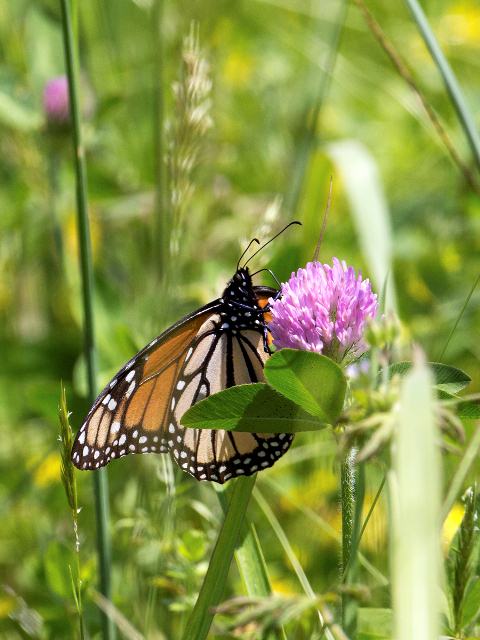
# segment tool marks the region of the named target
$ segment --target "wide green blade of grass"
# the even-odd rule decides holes
[[[440,591],[440,514],[441,472],[434,412],[434,402],[432,392],[433,378],[426,365],[419,357],[413,369],[406,377],[402,385],[397,433],[392,444],[392,469],[389,474],[392,523],[391,543],[392,589],[396,640],[411,640],[416,637],[425,640],[438,640],[439,635]]]

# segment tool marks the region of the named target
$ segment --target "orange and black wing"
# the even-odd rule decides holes
[[[73,464],[82,469],[94,469],[107,464],[111,460],[131,453],[170,452],[173,458],[183,470],[200,480],[209,480],[222,483],[235,476],[248,475],[271,466],[289,447],[293,437],[288,434],[268,434],[232,433],[221,430],[199,430],[184,428],[180,419],[188,408],[203,398],[231,386],[263,380],[263,366],[268,355],[264,349],[264,338],[261,330],[247,330],[234,333],[220,330],[221,320],[216,302],[183,320],[154,341],[129,362],[100,394],[76,438],[72,454]],[[263,308],[275,291],[266,287],[254,287],[258,305]],[[270,320],[265,312],[265,321]]]

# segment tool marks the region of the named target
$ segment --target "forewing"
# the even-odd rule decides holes
[[[200,327],[206,324],[216,306],[216,301],[179,322],[149,344],[125,365],[99,395],[76,437],[72,451],[72,461],[79,469],[96,469],[107,464],[111,460],[131,453],[166,452],[167,420],[175,381],[192,344],[196,338]]]

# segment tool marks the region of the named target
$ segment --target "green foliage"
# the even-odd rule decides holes
[[[227,389],[205,399],[191,407],[184,415],[181,423],[191,428],[220,429],[231,431],[266,433],[293,433],[303,431],[314,431],[326,426],[325,420],[314,416],[301,409],[296,403],[292,402],[265,384],[257,383],[246,385],[241,385]]]
[[[478,268],[480,199],[458,170],[416,96],[377,43],[357,8],[330,0],[319,6],[302,0],[239,3],[106,0],[78,5],[80,87],[91,221],[99,388],[140,348],[185,313],[220,295],[247,240],[254,236],[266,238],[294,217],[303,221],[303,228],[274,242],[255,258],[255,270],[268,265],[282,281],[313,256],[332,173],[334,194],[319,259],[344,258],[382,287],[386,268],[394,285],[403,334],[393,353],[379,353],[379,366],[412,358],[406,344],[420,344],[430,360],[440,360],[472,375],[437,380],[441,427],[445,427],[445,411],[460,418],[464,435],[441,432],[444,497],[442,516],[446,546],[460,525],[465,507],[459,498],[479,473],[480,432],[470,420],[478,418]],[[0,11],[0,144],[1,148],[0,215],[0,476],[0,637],[64,638],[77,635],[77,609],[67,584],[74,561],[71,509],[62,486],[57,413],[59,379],[65,381],[72,429],[78,429],[88,409],[84,371],[73,161],[68,139],[45,129],[41,95],[46,79],[64,72],[59,4],[52,0],[4,2]],[[298,434],[289,454],[256,479],[271,517],[255,502],[248,511],[256,526],[274,596],[245,604],[239,624],[214,627],[212,638],[245,637],[283,618],[288,639],[311,640],[321,634],[317,611],[331,616],[328,629],[341,639],[338,583],[341,548],[338,458],[348,431],[353,439],[379,436],[366,463],[364,519],[391,460],[388,444],[395,431],[398,388],[366,373],[348,383],[346,414],[353,422],[318,431],[324,422],[311,416],[316,430]],[[133,456],[109,465],[111,517],[113,604],[145,638],[180,638],[200,588],[223,516],[213,488],[186,477],[161,456]],[[214,125],[205,132],[195,168],[187,176],[193,188],[182,217],[174,261],[158,253],[166,234],[156,239],[168,175],[159,184],[157,170],[169,149],[162,121],[175,129],[178,104],[171,85],[181,79],[182,51],[193,19],[199,26],[199,42],[213,81],[208,114]],[[438,70],[405,6],[373,0],[367,5],[403,58],[464,162],[478,179],[462,129]],[[358,584],[350,585],[352,598],[365,597],[358,608],[357,633],[381,637],[389,627],[391,580],[387,541],[393,518],[391,491],[385,490],[374,506],[359,547]],[[473,114],[478,113],[480,35],[478,2],[422,1],[425,15]],[[99,609],[92,594],[98,579],[95,546],[96,521],[90,475],[75,472],[80,510],[78,517],[85,622],[91,638],[100,634]],[[480,582],[475,564],[463,597],[462,636],[477,637]],[[244,593],[241,578],[233,565],[221,599],[229,600]],[[429,506],[426,464],[412,493]],[[165,259],[176,277],[171,287],[161,285]],[[304,597],[297,578],[301,571],[315,597]],[[365,432],[349,432],[359,419]],[[264,272],[255,281],[273,284]],[[441,636],[454,631],[445,623]],[[361,417],[349,411],[361,405]],[[420,445],[412,437],[412,455]]]
[[[282,349],[274,354],[267,362],[265,368],[265,377],[268,383],[277,391],[287,398],[296,403],[305,411],[332,425],[336,422],[343,408],[346,389],[346,379],[341,369],[331,359],[318,354],[291,349]]]

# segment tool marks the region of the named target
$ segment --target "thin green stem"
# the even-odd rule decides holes
[[[239,571],[247,593],[251,597],[267,597],[271,595],[272,591],[267,569],[263,553],[257,533],[254,525],[244,518],[240,534],[240,539],[235,552],[235,557]],[[217,492],[220,503],[225,515],[227,513],[229,502],[229,497],[234,489],[227,486],[227,490]],[[286,635],[283,628],[276,633],[272,632],[267,635],[265,640],[271,640],[276,637],[282,640],[286,640]]]
[[[291,187],[286,197],[286,209],[294,214],[297,210],[307,166],[311,153],[316,144],[320,112],[329,89],[333,70],[334,68],[349,4],[347,0],[340,0],[338,14],[332,33],[326,60],[323,66],[324,70],[316,95],[311,104],[308,105],[306,122],[292,168],[293,176],[290,183]]]
[[[473,463],[477,460],[480,449],[480,427],[478,427],[474,433],[462,459],[452,480],[442,507],[441,516],[442,523],[446,519],[450,511],[462,490],[465,481]]]
[[[263,512],[284,550],[306,595],[311,599],[316,600],[316,595],[283,529],[280,523],[273,512],[268,503],[257,488],[254,493],[255,500]],[[321,611],[317,609],[320,626],[329,640],[333,640],[333,636],[329,628],[325,627],[325,623]]]
[[[420,33],[443,79],[446,88],[471,148],[477,168],[480,170],[480,138],[473,118],[456,77],[440,47],[423,10],[420,4],[417,0],[405,0]]]
[[[460,322],[468,305],[473,294],[480,281],[480,273],[476,279],[461,309],[451,330],[444,346],[438,360],[441,361],[456,330],[458,325]]]
[[[154,58],[154,73],[153,84],[154,90],[153,113],[155,189],[155,203],[153,227],[153,244],[152,242],[154,267],[161,279],[165,280],[168,261],[168,210],[166,194],[166,176],[164,130],[165,109],[164,104],[164,53],[163,30],[164,0],[154,0],[152,15]]]
[[[342,523],[342,551],[343,585],[347,586],[354,583],[356,575],[361,516],[363,507],[365,482],[364,471],[364,465],[357,462],[358,448],[354,446],[346,450],[341,466],[341,491]],[[356,637],[357,602],[345,588],[342,597],[342,626],[350,637]]]
[[[220,530],[198,598],[185,628],[182,640],[206,640],[214,616],[213,609],[220,601],[223,595],[231,562],[244,521],[245,515],[256,478],[256,475],[232,481],[233,487],[228,507],[223,524]]]
[[[65,60],[69,89],[72,138],[76,179],[77,219],[77,231],[79,240],[84,330],[84,344],[89,400],[92,404],[96,396],[96,360],[93,315],[93,276],[87,200],[87,179],[84,144],[83,145],[78,92],[78,76],[76,46],[73,35],[71,5],[69,0],[60,0]],[[100,574],[100,590],[107,599],[111,599],[110,560],[110,544],[108,534],[109,511],[108,506],[108,484],[106,470],[102,469],[93,474],[97,529],[97,540]],[[104,637],[109,639],[114,637],[114,627],[109,618],[102,615]]]

